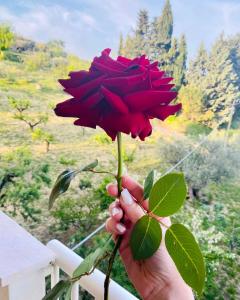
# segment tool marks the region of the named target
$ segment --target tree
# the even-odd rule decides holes
[[[192,83],[190,84],[202,85],[204,80],[208,73],[208,63],[209,59],[208,54],[206,50],[203,42],[202,42],[199,47],[197,55],[195,59],[191,61],[187,72],[187,82]]]
[[[123,55],[124,49],[124,42],[122,33],[120,33],[119,42],[118,55],[121,55],[119,56]]]
[[[137,27],[135,33],[136,54],[136,56],[149,53],[148,52],[148,37],[149,25],[149,21],[148,12],[145,10],[140,10],[138,16]]]
[[[226,125],[229,121],[230,116],[233,108],[238,102],[240,98],[239,77],[235,68],[234,63],[232,59],[235,49],[231,47],[231,45],[227,39],[222,34],[215,43],[211,51],[209,60],[208,69],[208,73],[206,79],[206,92],[207,98],[206,107],[214,113],[213,125],[219,124],[220,125]]]
[[[176,61],[177,71],[174,75],[175,75],[174,78],[176,78],[176,84],[179,88],[182,84],[185,84],[186,83],[185,78],[186,69],[187,53],[187,45],[185,35],[183,35],[180,37],[179,46],[179,54]]]
[[[14,40],[14,34],[9,26],[7,25],[2,24],[1,26],[0,24],[0,55],[1,59],[4,55],[3,56],[3,51],[7,50],[12,44]]]
[[[213,117],[213,113],[205,110],[205,105],[206,97],[203,90],[199,87],[199,86],[191,84],[186,85],[188,86],[182,86],[179,92],[178,99],[180,100],[178,101],[182,103],[182,113],[181,115],[184,120],[184,121],[188,121],[207,124],[209,120]]]
[[[160,65],[164,65],[164,60],[163,62],[164,54],[166,53],[170,50],[171,46],[173,29],[173,16],[170,1],[166,0],[161,16],[158,19],[156,24],[155,24],[157,28],[156,29],[157,33],[156,38],[156,46],[159,51],[159,54],[158,59],[160,63]]]
[[[119,49],[122,48],[121,52],[125,55],[131,58],[144,54],[148,54],[149,48],[148,42],[149,22],[148,12],[145,10],[140,10],[138,14],[138,17],[136,29],[134,31],[132,35],[128,34],[126,38],[125,46],[123,49],[121,43],[123,43],[122,38],[120,35],[120,40]]]
[[[32,106],[29,100],[23,99],[18,100],[13,97],[8,96],[10,106],[15,110],[14,117],[14,118],[23,122],[28,126],[31,132],[32,139],[35,140],[40,140],[45,142],[46,144],[46,152],[48,152],[49,151],[50,143],[54,141],[54,136],[41,128],[37,127],[42,124],[46,124],[48,120],[48,116],[45,114],[34,114],[29,112],[29,110]]]

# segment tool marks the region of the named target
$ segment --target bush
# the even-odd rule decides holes
[[[220,183],[227,179],[233,178],[239,175],[240,160],[237,143],[233,143],[229,146],[225,146],[225,142],[223,138],[216,140],[208,140],[200,147],[187,159],[177,168],[184,173],[189,184],[189,188],[191,196],[199,197],[199,192],[209,184],[213,182]],[[194,144],[191,140],[184,138],[173,142],[165,143],[161,142],[159,146],[160,150],[160,157],[164,157],[164,162],[166,166],[173,165],[180,161],[182,158],[194,148]]]
[[[39,162],[33,159],[31,152],[25,148],[19,148],[19,149],[1,157],[0,162],[0,205],[5,211],[13,216],[21,215],[25,219],[29,218],[35,221],[37,221],[40,210],[36,205],[36,201],[39,200],[42,195],[42,190],[44,186],[49,186],[50,182],[50,177],[48,176],[49,170],[49,165],[44,162]]]
[[[201,135],[208,135],[211,131],[212,130],[208,127],[199,123],[191,123],[187,125],[186,130],[186,134],[193,137],[197,137]]]

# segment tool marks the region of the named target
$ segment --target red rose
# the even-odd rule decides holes
[[[151,63],[144,55],[134,59],[130,59],[120,56],[115,60],[109,57],[111,49],[105,49],[102,53],[100,57],[95,57],[88,72],[86,71],[70,72],[70,79],[63,79],[59,80],[65,91],[72,96],[72,98],[56,105],[55,111],[56,115],[66,117],[72,117],[79,118],[73,123],[76,125],[94,128],[98,126],[104,129],[109,136],[114,140],[118,132],[129,134],[134,138],[138,136],[142,140],[151,135],[152,127],[149,119],[156,118],[163,120],[170,115],[174,114],[181,109],[181,104],[173,105],[168,104],[177,96],[177,92],[171,90],[174,85],[169,83],[174,78],[164,77],[164,71],[159,70],[157,62]]]

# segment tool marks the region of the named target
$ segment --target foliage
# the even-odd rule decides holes
[[[33,140],[37,140],[44,141],[46,144],[46,152],[48,152],[50,147],[50,142],[51,144],[54,140],[54,136],[50,133],[45,130],[42,130],[44,129],[36,127],[42,124],[46,124],[48,117],[46,114],[41,114],[43,113],[32,115],[29,111],[30,107],[31,109],[31,104],[29,100],[24,99],[20,99],[18,100],[13,97],[10,96],[8,97],[10,106],[16,111],[14,114],[14,118],[18,120],[22,121],[26,124],[27,124],[31,132],[31,136]]]
[[[7,154],[1,157],[0,162],[1,167],[0,170],[0,204],[3,209],[14,216],[20,215],[25,219],[29,218],[36,221],[38,216],[41,211],[36,205],[36,201],[40,198],[42,189],[50,184],[49,169],[49,165],[44,162],[39,162],[33,159],[32,154],[28,149],[20,148],[15,151]]]
[[[139,55],[146,54],[152,61],[157,60],[161,69],[165,70],[168,76],[173,76],[175,79],[176,89],[179,89],[182,84],[185,83],[185,77],[187,54],[187,47],[184,34],[180,37],[179,41],[175,38],[172,37],[173,31],[173,16],[170,1],[166,0],[166,2],[160,17],[156,17],[150,24],[148,14],[147,10],[140,10],[138,14],[137,24],[133,34],[128,34],[124,43],[122,35],[120,38],[120,44],[121,54],[132,58]]]
[[[220,183],[227,179],[236,177],[240,166],[240,161],[238,153],[238,142],[232,142],[230,145],[226,146],[226,142],[223,138],[218,140],[208,140],[200,147],[186,160],[178,167],[185,175],[190,187],[190,193],[194,198],[194,196],[202,198],[200,195],[201,191],[211,183]],[[166,144],[161,143],[160,148],[160,156],[164,153],[165,163],[175,164],[194,148],[194,143],[186,139],[182,139],[177,142]]]
[[[9,26],[4,24],[0,24],[0,53],[1,59],[3,56],[3,51],[7,50],[12,44],[14,40],[14,34]]]
[[[93,197],[99,201],[100,205],[100,209],[102,210],[106,210],[111,203],[112,203],[113,199],[107,193],[106,189],[106,185],[113,181],[113,178],[109,177],[105,177],[100,184],[94,191]]]

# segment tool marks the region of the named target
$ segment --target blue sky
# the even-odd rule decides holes
[[[65,43],[67,50],[78,55],[83,58],[89,59],[97,54],[104,48],[108,47],[113,49],[114,54],[117,50],[120,31],[125,35],[133,29],[136,22],[137,12],[141,9],[148,9],[150,18],[160,15],[165,0],[58,0],[44,0],[40,1],[28,0],[0,0],[0,22],[10,22],[13,26],[16,32],[38,41],[47,41],[51,39],[62,39]],[[171,0],[174,17],[174,35],[178,36],[182,33],[186,34],[188,45],[189,57],[194,56],[201,41],[205,42],[206,46],[209,48],[217,36],[223,31],[227,34],[232,34],[240,32],[240,0]]]

